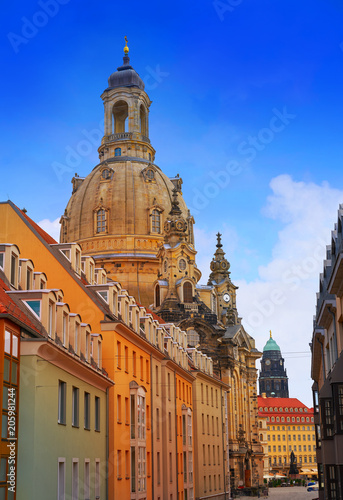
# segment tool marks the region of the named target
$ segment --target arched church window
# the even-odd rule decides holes
[[[121,156],[121,148],[117,147],[119,148],[115,148],[115,155],[116,157]]]
[[[113,107],[113,132],[116,133],[123,133],[128,131],[128,104],[124,101],[117,101]]]
[[[160,286],[157,284],[155,288],[155,306],[158,307],[160,306]]]
[[[188,282],[185,282],[183,286],[183,298],[185,303],[192,303],[193,301],[193,291],[192,284]]]
[[[100,209],[97,211],[96,224],[97,222],[96,231],[98,233],[105,232],[106,230],[106,219],[107,219],[106,215],[106,211],[104,209]]]
[[[156,233],[160,233],[161,229],[161,216],[160,212],[156,209],[155,208],[152,212],[151,218],[152,222],[151,225],[152,232]]]

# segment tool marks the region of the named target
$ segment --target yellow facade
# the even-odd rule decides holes
[[[195,496],[198,498],[214,495],[218,498],[225,498],[225,495],[228,491],[228,485],[229,469],[227,459],[228,437],[226,425],[225,402],[229,388],[228,386],[216,378],[198,371],[194,371],[196,378],[194,386],[194,431],[197,435],[197,439],[195,443],[195,474],[198,479],[195,486]]]
[[[313,409],[307,407],[295,398],[265,398],[258,396],[259,411],[259,415],[267,418],[267,434],[269,465],[271,471],[282,471],[288,474],[290,463],[290,455],[293,450],[297,463],[297,467],[300,473],[301,468],[316,467],[316,447]]]

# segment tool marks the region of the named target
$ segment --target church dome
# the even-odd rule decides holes
[[[123,59],[123,65],[117,68],[117,71],[111,74],[108,80],[108,85],[109,89],[121,87],[137,87],[143,91],[145,86],[143,81],[139,75],[129,63],[130,59],[127,55]]]
[[[270,351],[279,351],[281,352],[280,348],[276,342],[275,343],[274,339],[270,338],[267,342],[263,349],[263,352]]]
[[[96,240],[110,237],[112,242],[114,237],[127,238],[131,239],[135,237],[142,241],[138,248],[142,249],[146,247],[143,242],[144,238],[163,241],[163,223],[171,210],[174,185],[172,181],[156,166],[144,161],[134,161],[130,158],[118,161],[108,160],[97,165],[85,179],[74,177],[74,191],[68,203],[65,213],[67,219],[68,241],[86,242],[94,239],[94,248],[107,250],[108,245],[98,244]],[[103,231],[99,231],[95,215],[97,211],[103,209],[106,213],[106,226]],[[161,216],[160,224],[153,228],[151,223],[152,213],[155,209]],[[178,197],[183,216],[187,218],[188,211],[182,196]],[[149,249],[157,245],[148,244]]]
[[[153,303],[152,286],[159,272],[159,262],[157,255],[159,248],[164,242],[165,231],[164,226],[172,207],[173,189],[177,189],[180,210],[188,229],[186,240],[193,244],[193,220],[181,195],[182,180],[179,176],[169,179],[154,162],[155,151],[150,142],[149,133],[149,110],[151,102],[144,89],[144,84],[137,72],[129,65],[128,48],[126,44],[123,65],[108,78],[109,87],[103,92],[101,97],[104,103],[104,135],[98,149],[100,161],[84,179],[76,175],[73,179],[73,192],[61,220],[61,243],[76,242],[81,245],[83,254],[91,256],[95,259],[96,267],[103,267],[110,278],[120,282],[141,304],[148,305]]]

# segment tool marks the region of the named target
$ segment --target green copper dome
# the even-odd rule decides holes
[[[270,351],[281,351],[280,348],[276,342],[271,338],[267,341],[267,342],[264,348],[263,347],[263,352]]]

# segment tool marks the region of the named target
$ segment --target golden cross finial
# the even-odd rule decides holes
[[[129,49],[127,44],[128,44],[127,36],[124,37],[125,41],[125,45],[124,50],[125,55],[127,55],[129,53]]]
[[[272,339],[272,331],[270,329],[270,339]]]

